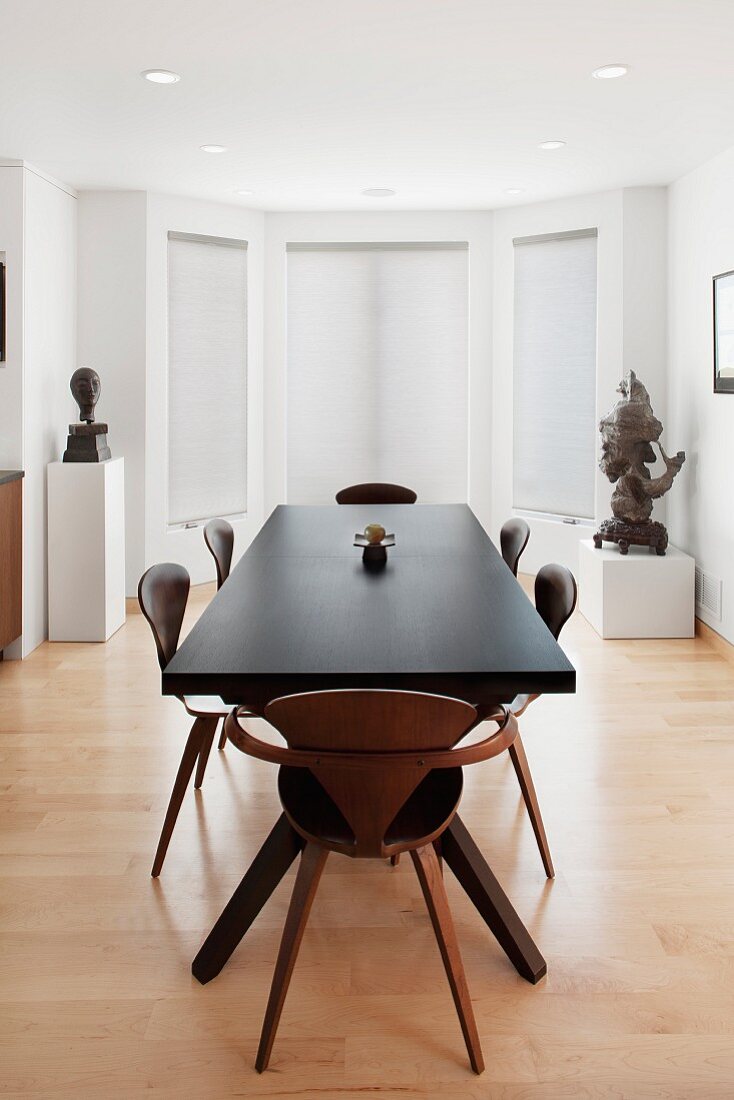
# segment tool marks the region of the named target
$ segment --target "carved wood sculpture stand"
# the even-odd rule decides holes
[[[666,528],[662,523],[651,521],[635,524],[629,523],[619,519],[604,520],[593,537],[595,548],[600,550],[604,541],[616,543],[619,547],[620,554],[627,555],[630,545],[636,545],[647,546],[659,556],[664,556],[668,543],[668,536]]]

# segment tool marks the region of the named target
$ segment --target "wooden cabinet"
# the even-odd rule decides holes
[[[0,471],[0,652],[22,634],[22,473],[18,471]]]

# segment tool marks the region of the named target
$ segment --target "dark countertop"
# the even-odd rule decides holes
[[[24,477],[24,472],[16,470],[0,470],[0,485],[14,481]]]

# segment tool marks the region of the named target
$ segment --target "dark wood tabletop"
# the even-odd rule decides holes
[[[395,688],[449,694],[477,704],[509,700],[517,694],[575,691],[575,671],[467,505],[278,506],[162,674],[163,694],[215,694],[232,704],[245,703],[260,711],[270,699],[294,692],[343,687]],[[381,572],[366,569],[353,537],[370,522],[381,523],[397,539]]]

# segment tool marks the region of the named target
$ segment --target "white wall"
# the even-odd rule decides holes
[[[6,265],[6,326],[6,358],[0,365],[0,469],[23,469],[23,310],[24,306],[23,255],[24,228],[23,223],[24,170],[21,164],[0,164],[0,258]],[[4,656],[11,659],[22,657],[22,638],[4,649]]]
[[[248,241],[248,514],[235,521],[235,561],[247,547],[263,522],[263,257],[264,215],[241,207],[138,192],[84,192],[80,194],[79,249],[79,357],[100,372],[102,387],[99,414],[109,422],[109,440],[113,455],[126,458],[126,595],[135,596],[140,574],[153,563],[170,559],[186,565],[194,584],[215,579],[214,561],[204,546],[202,528],[167,530],[167,248],[169,231],[242,239]],[[210,426],[213,434],[228,432],[227,408],[223,405],[220,418]]]
[[[0,164],[0,249],[7,263],[7,361],[0,365],[0,468],[23,468],[23,639],[6,650],[8,657],[26,656],[47,637],[47,538],[46,465],[61,458],[74,405],[67,386],[75,365],[76,243],[76,201],[74,192],[22,162]]]
[[[113,456],[125,458],[126,580],[126,591],[132,596],[145,566],[146,307],[146,234],[147,200],[145,192],[80,192],[78,200],[78,364],[91,366],[100,374],[102,389],[95,416],[109,425],[108,440]]]
[[[623,361],[625,370],[634,369],[647,387],[655,413],[667,429],[667,240],[668,201],[667,188],[629,188],[622,192],[623,213],[622,234],[622,293],[623,297],[622,328]],[[667,497],[655,503],[654,516],[664,522]],[[665,447],[666,431],[661,439]]]
[[[22,369],[23,357],[23,214],[24,170],[22,165],[0,165],[0,253],[6,265],[6,360],[0,363],[0,469],[21,469],[23,460],[22,408],[23,398]]]
[[[0,467],[25,467],[27,510],[26,624],[23,649],[27,653],[45,635],[45,464],[60,456],[75,408],[68,391],[68,377],[81,361],[96,367],[103,380],[99,416],[109,421],[112,452],[127,459],[128,594],[133,595],[140,571],[156,560],[183,560],[196,583],[214,578],[214,570],[199,529],[169,532],[166,527],[167,232],[171,230],[248,240],[248,348],[249,514],[237,526],[236,556],[244,550],[271,509],[286,498],[286,244],[291,241],[461,240],[470,242],[470,421],[467,434],[470,505],[493,535],[512,512],[512,381],[513,237],[597,226],[599,233],[598,416],[609,410],[624,370],[634,367],[650,390],[656,411],[665,424],[667,450],[687,449],[690,457],[669,498],[671,537],[724,579],[724,633],[734,640],[734,614],[726,603],[730,537],[723,480],[731,464],[726,398],[711,395],[711,274],[734,267],[734,226],[730,212],[734,159],[732,150],[672,186],[670,222],[670,383],[665,407],[665,337],[666,189],[632,189],[492,212],[448,213],[263,214],[236,207],[143,193],[84,193],[79,204],[78,357],[75,353],[74,306],[75,199],[72,193],[23,165],[0,163],[0,248],[8,262],[8,360],[0,369]],[[552,558],[576,567],[577,541],[589,532],[537,519],[523,565],[530,571]],[[612,486],[598,473],[596,520],[607,517]],[[211,431],[227,432],[227,410]]]
[[[470,503],[482,522],[496,537],[502,522],[512,514],[513,237],[597,226],[599,277],[597,414],[600,418],[616,401],[616,388],[626,368],[636,369],[650,390],[657,413],[664,419],[666,190],[642,187],[493,212],[447,213],[263,214],[234,207],[157,195],[85,194],[80,203],[80,357],[101,370],[113,451],[126,456],[128,475],[128,594],[132,595],[141,570],[157,560],[179,560],[187,565],[195,583],[213,578],[213,567],[199,530],[166,530],[167,233],[171,230],[248,240],[248,345],[249,514],[237,527],[236,555],[244,550],[271,509],[286,498],[286,243],[300,241],[468,241],[470,266],[469,375],[470,420],[467,432]],[[550,559],[577,568],[577,540],[591,535],[591,529],[538,519],[532,521],[533,536],[522,565],[531,572]],[[599,471],[596,483],[596,520],[609,516],[612,487]],[[225,409],[212,431],[227,431]],[[107,254],[113,254],[118,271],[111,271]],[[127,302],[121,317],[117,312],[120,296]]]
[[[469,480],[468,500],[481,522],[489,526],[491,511],[490,447],[491,383],[492,212],[462,213],[365,212],[349,214],[284,213],[266,215],[265,304],[265,515],[286,499],[286,243],[295,242],[469,241],[469,420],[467,440]]]
[[[69,390],[69,379],[76,366],[76,198],[62,187],[25,168],[23,415],[24,520],[23,525],[23,657],[37,647],[48,635],[47,589],[47,463],[60,460],[65,448],[69,424],[79,413]]]
[[[664,188],[642,188],[614,191],[501,210],[495,212],[493,325],[492,510],[491,535],[497,539],[502,523],[513,514],[513,396],[514,238],[597,227],[598,233],[597,394],[596,403],[597,420],[607,413],[617,399],[616,388],[626,369],[636,369],[649,390],[658,413],[664,411],[665,294],[664,289],[665,255],[666,193]],[[524,571],[534,573],[548,561],[557,561],[578,572],[578,540],[591,537],[594,525],[568,525],[559,520],[530,518],[531,538],[521,564]],[[597,468],[595,486],[595,524],[609,516],[612,486]]]
[[[698,607],[697,614],[734,644],[734,519],[731,484],[734,467],[734,395],[713,393],[712,276],[734,269],[734,147],[672,184],[669,190],[669,317],[668,422],[665,428],[670,450],[684,449],[688,457],[668,498],[668,523],[671,540],[694,556],[699,566],[722,581],[722,617],[720,621]]]

